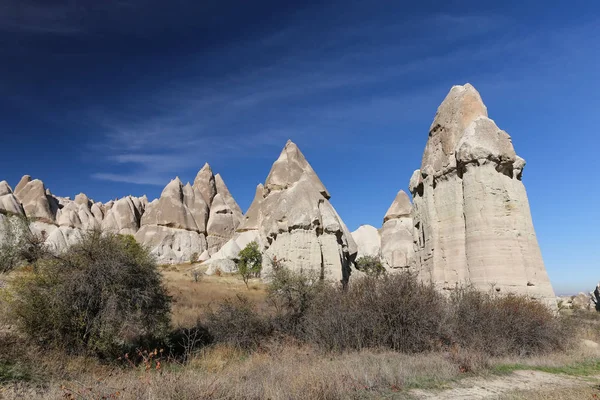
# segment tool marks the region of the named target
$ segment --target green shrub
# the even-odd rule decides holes
[[[258,243],[252,240],[239,254],[237,263],[238,271],[247,287],[249,279],[253,277],[259,277],[262,269],[262,255],[260,251]]]
[[[369,276],[378,277],[382,275],[386,272],[384,267],[379,257],[367,255],[362,257],[358,258],[356,262],[357,269],[363,272]]]
[[[40,343],[63,348],[76,353],[92,353],[101,356],[115,356],[140,338],[159,337],[167,333],[169,321],[170,301],[155,262],[146,249],[137,243],[133,237],[94,232],[85,233],[80,243],[72,246],[62,255],[54,257],[45,257],[37,261],[31,272],[24,271],[18,275],[9,288],[9,316],[22,332]]]

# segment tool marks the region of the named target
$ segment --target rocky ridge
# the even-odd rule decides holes
[[[253,240],[258,242],[263,251],[263,274],[267,277],[272,265],[272,260],[277,260],[292,270],[301,271],[313,270],[319,275],[327,279],[346,283],[349,279],[358,249],[349,231],[329,201],[330,196],[327,190],[296,144],[289,140],[271,169],[264,184],[257,185],[255,198],[232,240],[225,245],[220,253],[213,256],[208,263],[216,263],[220,260],[236,258],[240,249]]]
[[[207,163],[199,172],[193,185],[188,184],[184,186],[178,178],[171,181],[164,189],[160,197],[149,203],[146,196],[138,197],[128,196],[105,203],[95,202],[82,193],[73,198],[55,196],[47,189],[42,181],[25,175],[17,185],[14,192],[5,180],[0,183],[0,212],[7,215],[25,216],[30,220],[29,229],[42,237],[50,250],[58,253],[77,242],[85,231],[96,229],[114,233],[134,235],[137,241],[148,246],[160,263],[178,263],[191,260],[192,255],[205,260],[231,238],[242,217],[241,210],[231,195],[220,175],[214,176],[210,167]]]

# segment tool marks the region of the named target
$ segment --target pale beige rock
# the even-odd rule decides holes
[[[572,301],[571,299],[572,307],[573,309],[586,310],[592,310],[596,307],[589,295],[585,293],[582,292],[575,296],[572,296]]]
[[[545,269],[533,227],[525,188],[520,180],[525,161],[516,155],[509,135],[499,129],[487,115],[487,110],[479,94],[471,85],[453,87],[439,108],[431,128],[420,171],[412,175],[410,186],[414,201],[413,221],[415,228],[413,234],[416,250],[414,264],[422,278],[446,289],[451,289],[461,284],[469,283],[483,290],[489,290],[492,286],[503,294],[509,292],[534,296],[543,300],[551,307],[556,308],[555,296]]]
[[[12,190],[6,181],[0,181],[0,211],[4,211],[13,214],[24,215],[24,211],[20,203],[13,193]]]
[[[35,221],[30,224],[29,228],[33,234],[45,239],[44,244],[49,251],[55,254],[59,254],[64,252],[71,246],[81,241],[82,237],[82,231],[83,230],[67,226],[58,226],[39,221]]]
[[[140,221],[141,217],[134,198],[131,195],[118,200],[114,203],[110,202],[111,206],[106,212],[105,216],[102,222],[102,229],[105,231],[114,233],[135,235],[140,227]]]
[[[255,196],[251,205],[244,216],[240,225],[237,230],[240,231],[259,230],[259,225],[260,211],[262,202],[265,195],[263,185],[259,184],[256,189]]]
[[[243,213],[241,209],[231,194],[228,188],[220,175],[221,174],[215,174],[215,184],[217,193],[221,195],[226,203],[232,211],[236,219],[241,222],[243,217]]]
[[[79,194],[75,196],[74,202],[79,205],[83,205],[89,208],[91,205],[91,203],[88,197],[88,196],[83,193],[79,193]]]
[[[56,218],[56,223],[60,226],[66,226],[76,228],[82,228],[82,223],[78,213],[79,206],[74,202],[69,202],[64,205],[58,210]]]
[[[203,262],[209,259],[210,257],[208,250],[204,250],[200,255],[198,258],[199,263],[200,262]]]
[[[364,256],[380,257],[381,251],[381,238],[378,229],[370,225],[361,225],[359,228],[351,233],[352,237],[358,248],[357,259]]]
[[[26,175],[20,181],[15,192],[16,197],[22,205],[26,216],[30,218],[34,218],[51,223],[55,221],[55,215],[52,210],[46,194],[46,189],[42,181],[37,179],[33,180],[28,176]]]
[[[325,187],[315,172],[297,146],[289,139],[278,159],[274,163],[264,185],[268,192],[275,190],[282,190],[287,188],[299,180],[304,175],[327,200],[331,197]]]
[[[141,226],[150,225],[155,225],[200,232],[195,219],[187,205],[184,196],[183,186],[179,178],[173,180],[164,188],[158,201],[150,203],[147,211],[142,215],[141,222]],[[190,194],[193,196],[193,189]]]
[[[0,196],[2,196],[13,193],[12,190],[8,184],[5,180],[1,181],[0,182]]]
[[[15,188],[14,193],[16,196],[29,182],[33,181],[32,180],[31,176],[27,175],[24,175],[19,182]]]
[[[211,255],[218,251],[226,242],[233,237],[235,230],[239,223],[239,220],[234,216],[233,212],[225,202],[221,194],[216,194],[213,199],[210,209],[210,214],[207,229],[207,236],[208,250]]]
[[[393,219],[410,216],[412,211],[412,206],[409,198],[407,194],[402,190],[400,190],[386,213],[384,217],[384,222]]]
[[[404,191],[400,190],[385,215],[383,225],[380,232],[381,238],[381,250],[382,262],[385,267],[392,271],[404,271],[409,268],[413,262],[414,254],[412,207],[409,197]]]
[[[187,262],[191,259],[192,253],[201,254],[207,249],[205,236],[201,233],[193,231],[164,226],[152,225],[143,225],[135,235],[137,241],[149,247],[152,253],[156,258],[159,263],[172,264]]]
[[[217,192],[217,190],[214,176],[210,166],[207,162],[201,169],[198,173],[194,181],[193,187],[201,193],[206,204],[212,204],[213,199]]]
[[[237,266],[233,260],[227,259],[212,259],[202,263],[208,267],[204,274],[209,275],[214,275],[219,271],[222,273],[233,273],[237,272]]]
[[[328,201],[329,194],[316,174],[295,144],[288,141],[280,156],[271,169],[264,188],[258,186],[254,202],[250,207],[239,232],[258,232],[259,244],[263,251],[263,276],[268,276],[272,265],[271,261],[275,258],[292,270],[301,271],[314,270],[316,274],[330,280],[347,282],[349,278],[358,249],[349,231],[335,210]]]
[[[206,234],[206,230],[209,216],[209,208],[199,190],[188,184],[183,188],[184,194],[184,203],[187,207],[193,218],[197,227],[198,232]]]
[[[92,213],[97,222],[101,223],[104,218],[104,208],[102,204],[103,203],[93,203],[90,210]]]
[[[210,260],[223,259],[238,260],[239,252],[247,246],[251,242],[256,242],[259,244],[259,248],[263,248],[260,245],[260,238],[257,230],[248,230],[250,231],[236,232],[232,238],[226,243],[215,253],[210,256]]]

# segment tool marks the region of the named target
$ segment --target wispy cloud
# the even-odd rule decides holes
[[[330,39],[316,46],[299,47],[293,52],[274,59],[268,64],[253,68],[223,79],[209,81],[200,76],[164,85],[150,95],[140,95],[128,103],[131,110],[93,112],[98,124],[103,127],[103,136],[93,146],[101,145],[109,166],[122,171],[98,171],[93,178],[123,182],[164,185],[165,180],[190,167],[200,165],[204,160],[227,157],[242,157],[250,147],[272,153],[274,147],[279,148],[290,137],[313,135],[317,138],[323,131],[313,128],[319,119],[329,119],[337,113],[347,115],[349,110],[357,110],[362,106],[374,110],[368,98],[353,99],[344,95],[353,91],[400,81],[411,74],[440,65],[471,60],[487,56],[483,50],[475,52],[470,49],[436,56],[423,56],[398,62],[408,45],[388,41],[376,46],[349,46],[357,36],[374,36],[373,40],[389,37],[368,25],[353,28],[331,27],[336,31]],[[223,54],[234,54],[238,51],[260,54],[273,47],[294,42],[302,31],[292,27],[265,37],[239,43],[228,49],[223,49]],[[473,18],[435,15],[422,22],[424,27],[443,22],[445,40],[461,26],[460,36],[471,27],[471,35],[478,35],[502,24],[488,16],[485,24],[474,24]],[[322,96],[339,93],[335,100],[331,99],[326,114],[320,113]],[[389,113],[393,104],[405,104],[410,101],[408,97],[400,99],[386,99],[386,109]],[[199,66],[205,60],[197,59]]]
[[[477,74],[461,74],[462,67],[510,56],[522,51],[524,43],[528,46],[541,40],[538,36],[507,38],[501,42],[467,41],[451,47],[453,51],[422,52],[409,42],[389,40],[395,29],[407,29],[406,26],[388,26],[384,29],[371,29],[367,24],[351,29],[344,27],[332,27],[337,32],[319,45],[302,46],[267,63],[217,80],[196,76],[165,84],[149,94],[134,94],[127,103],[131,110],[93,113],[103,131],[100,141],[109,171],[97,171],[94,178],[124,182],[162,185],[181,171],[202,165],[203,161],[244,156],[249,148],[257,149],[253,155],[265,151],[272,155],[273,149],[281,147],[286,139],[311,136],[317,139],[325,133],[330,141],[342,140],[347,132],[340,130],[350,122],[371,119],[396,122],[400,118],[419,115],[423,107],[433,108],[441,99],[436,97],[451,85],[465,82],[455,80],[448,82],[437,79],[420,87],[420,96],[409,85],[415,75],[436,77],[440,69],[456,71],[457,79],[478,78]],[[436,27],[435,36],[428,38],[443,43],[454,40],[461,41],[466,37],[479,38],[492,31],[510,27],[511,21],[505,17],[438,14],[427,17],[418,24],[421,34],[429,35],[431,25]],[[227,59],[242,47],[249,54],[260,54],[273,47],[294,41],[301,30],[287,28],[281,32],[223,49]],[[359,37],[367,38],[364,45],[353,46]],[[489,69],[484,73],[493,78],[494,71]],[[191,62],[201,65],[205,60],[199,59]],[[331,131],[332,120],[339,126]],[[368,93],[383,93],[374,98]]]

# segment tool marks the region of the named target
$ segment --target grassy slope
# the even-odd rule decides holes
[[[293,344],[267,344],[257,352],[250,354],[222,345],[206,348],[198,352],[186,366],[164,360],[158,370],[154,362],[149,370],[143,365],[119,368],[81,357],[65,357],[52,351],[41,353],[10,331],[0,327],[0,398],[15,398],[21,396],[28,398],[96,398],[113,395],[124,399],[147,398],[151,399],[168,398],[190,399],[203,398],[227,398],[234,399],[257,398],[285,399],[342,398],[410,398],[409,388],[440,389],[448,387],[465,377],[498,375],[524,369],[576,376],[600,375],[600,350],[588,348],[574,349],[567,354],[554,354],[543,357],[510,359],[491,359],[475,354],[432,353],[428,354],[408,355],[385,351],[366,351],[335,355],[324,354],[309,347]],[[260,307],[265,304],[266,294],[265,286],[259,282],[252,282],[249,290],[237,276],[204,276],[196,283],[188,265],[162,267],[170,293],[174,297],[173,320],[175,326],[191,326],[210,304],[237,294],[243,294]],[[572,317],[573,323],[585,326],[582,334],[586,339],[598,340],[600,319],[577,316]],[[524,392],[511,393],[509,398],[521,399],[564,398],[560,397],[538,397],[545,395],[539,391],[534,393]],[[583,398],[594,393],[591,387],[582,387]],[[460,368],[467,364],[469,369]]]

